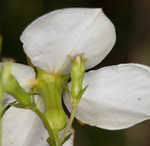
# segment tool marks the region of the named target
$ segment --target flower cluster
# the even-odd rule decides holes
[[[27,102],[26,109],[22,108],[17,108],[16,105],[9,108],[4,115],[3,120],[3,136],[2,138],[3,146],[48,146],[47,139],[49,136],[53,135],[51,130],[46,131],[47,126],[48,124],[53,131],[59,131],[60,136],[65,129],[64,128],[67,123],[67,117],[63,110],[61,99],[62,92],[64,95],[64,102],[66,106],[71,113],[74,111],[73,116],[87,124],[101,128],[112,130],[125,129],[150,118],[150,67],[144,65],[129,63],[105,67],[97,70],[93,70],[86,73],[84,71],[93,67],[100,63],[107,55],[111,50],[115,43],[116,39],[116,34],[114,25],[112,23],[106,16],[101,9],[81,8],[68,8],[54,11],[40,17],[30,24],[24,31],[21,36],[21,40],[23,44],[24,51],[32,63],[36,68],[36,73],[32,67],[14,63],[13,63],[10,69],[11,74],[19,84],[20,87],[25,89],[25,93],[20,93],[27,99],[26,92],[30,91],[40,112],[38,112],[33,108],[28,108],[30,104],[35,105],[31,102]],[[4,92],[4,100],[5,104],[11,103],[15,100],[11,97],[12,93],[9,89],[6,91],[9,95]],[[73,146],[73,135],[62,145],[65,146]],[[46,117],[45,127],[41,121],[42,117]],[[51,139],[49,143],[52,146],[60,146],[56,143],[54,144]],[[66,86],[70,73],[71,75],[71,82]],[[44,116],[39,117],[34,113],[39,113],[43,113]],[[20,97],[14,95],[18,101],[18,99],[22,102]],[[3,75],[1,75],[1,79],[3,82]],[[68,87],[66,92],[63,91]],[[54,134],[55,141],[57,139]],[[70,55],[72,59],[70,62]],[[5,65],[3,69],[4,72]]]

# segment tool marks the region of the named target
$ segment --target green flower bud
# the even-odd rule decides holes
[[[11,68],[12,62],[4,62],[2,66],[1,79],[1,83],[3,87],[4,92],[5,92],[11,95],[20,103],[24,106],[30,105],[31,103],[30,95],[27,94],[24,90],[19,84],[15,78],[11,73]]]
[[[82,84],[84,76],[85,70],[85,64],[86,60],[84,59],[83,58],[81,55],[77,55],[75,59],[72,59],[71,74],[71,94],[70,99],[71,97],[71,102],[76,105],[76,103],[77,105],[82,95],[86,88],[84,89],[82,89]],[[75,101],[77,102],[74,102]]]
[[[65,86],[67,82],[68,78],[68,77],[64,75],[54,74],[49,74],[42,70],[38,69],[37,70],[37,82],[34,88],[37,92],[39,92],[43,99],[45,106],[45,110],[44,114],[47,119],[47,120],[49,123],[49,124],[53,130],[57,130],[58,131],[64,128],[66,123],[67,118],[62,106],[62,93]]]
[[[57,108],[59,107],[55,108],[54,108],[46,111],[44,114],[47,119],[50,126],[53,130],[59,131],[63,129],[65,127],[67,119],[66,114],[64,112],[62,108]]]

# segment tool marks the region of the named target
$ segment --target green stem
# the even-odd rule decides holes
[[[74,122],[75,114],[77,108],[75,105],[73,108],[72,106],[72,111],[67,125],[60,139],[60,143],[63,143],[65,138],[67,135],[67,134],[70,130],[72,126],[73,120]]]
[[[37,105],[32,105],[30,109],[36,113],[40,118],[42,121],[44,125],[47,130],[50,137],[50,139],[51,139],[55,142],[54,146],[61,146],[59,140],[58,136],[58,132],[53,130],[52,129],[49,124],[48,120],[46,118],[40,111],[36,106]]]

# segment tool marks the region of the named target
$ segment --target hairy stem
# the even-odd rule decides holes
[[[63,143],[64,140],[67,135],[67,134],[70,130],[72,126],[72,124],[74,120],[76,109],[77,109],[76,106],[72,108],[72,111],[67,125],[60,139],[60,143]]]

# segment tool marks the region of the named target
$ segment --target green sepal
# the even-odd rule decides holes
[[[51,135],[50,136],[47,140],[47,142],[48,142],[50,146],[62,146],[60,143],[58,133],[57,131],[53,130],[53,134]]]
[[[26,106],[20,103],[13,104],[14,107],[19,108],[24,108],[22,109],[26,108]]]
[[[37,71],[37,82],[35,86],[34,87],[34,91],[40,94],[43,99],[44,104],[45,106],[45,110],[44,115],[49,123],[49,124],[53,130],[59,131],[65,127],[67,119],[67,117],[63,109],[62,104],[62,93],[66,85],[69,78],[67,75],[62,75],[54,73],[48,73],[38,68]]]
[[[4,62],[2,65],[1,80],[1,81],[3,88],[4,92],[5,92],[13,96],[17,101],[23,105],[30,105],[31,103],[30,95],[26,92],[25,91],[19,84],[17,80],[15,78],[11,73],[11,70],[12,62]]]
[[[56,146],[56,143],[55,139],[53,139],[49,137],[47,140],[48,144],[51,146]]]
[[[36,88],[32,88],[28,91],[28,95],[29,94],[32,96],[40,94],[36,91]]]
[[[71,74],[71,96],[70,94],[71,102],[72,104],[77,105],[86,89],[87,88],[83,89],[82,88],[83,80],[85,72],[85,67],[86,59],[84,59],[82,55],[77,55],[75,59],[72,59]]]
[[[72,95],[69,87],[67,86],[66,85],[65,91],[67,94],[71,102],[72,98]]]
[[[87,85],[80,91],[78,101],[78,103],[85,92],[88,87],[88,85]]]

